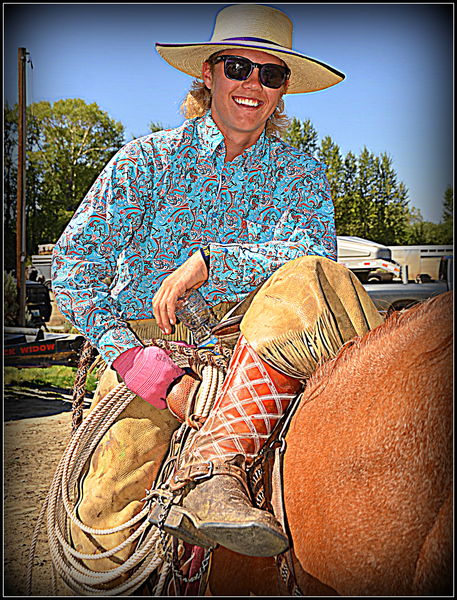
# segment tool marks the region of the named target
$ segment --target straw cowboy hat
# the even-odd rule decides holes
[[[321,90],[336,84],[343,80],[345,75],[332,67],[312,58],[306,56],[292,49],[292,21],[282,12],[269,6],[250,4],[229,5],[217,14],[212,39],[208,42],[184,43],[156,43],[157,52],[171,65],[187,74],[197,78],[202,78],[202,64],[212,54],[223,49],[232,48],[246,48],[260,50],[276,56],[283,60],[291,71],[287,93],[300,93]]]

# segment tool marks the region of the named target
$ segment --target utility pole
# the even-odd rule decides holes
[[[27,53],[25,48],[18,48],[18,160],[17,183],[17,208],[16,231],[16,277],[18,289],[18,299],[19,303],[18,318],[18,325],[22,327],[25,326],[26,289],[25,270],[26,248],[26,153],[26,56]]]

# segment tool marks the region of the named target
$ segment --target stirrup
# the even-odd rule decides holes
[[[214,548],[217,544],[212,540],[197,530],[197,529],[188,515],[183,513],[181,508],[173,504],[164,522],[160,522],[161,518],[162,507],[156,504],[152,508],[148,516],[148,521],[156,527],[163,527],[165,532],[186,542],[192,545],[196,545],[203,548]]]
[[[218,523],[201,522],[185,508],[175,505],[171,509],[164,525],[164,530],[168,533],[185,541],[205,548],[214,547],[218,544],[238,553],[250,556],[261,557],[275,556],[284,552],[289,548],[289,542],[286,535],[269,527],[260,521],[252,521],[242,525],[222,522]]]

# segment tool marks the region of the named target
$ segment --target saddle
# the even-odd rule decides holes
[[[263,360],[285,374],[305,381],[314,371],[322,360],[332,358],[346,341],[381,323],[382,319],[357,278],[348,270],[334,262],[320,257],[302,257],[286,264],[261,286],[252,292],[238,305],[225,306],[220,323],[213,329],[222,358],[229,356],[240,335],[244,336]],[[170,390],[167,397],[168,411],[160,411],[136,397],[117,418],[96,446],[78,483],[76,510],[81,521],[97,530],[112,527],[115,531],[109,535],[88,534],[72,521],[70,525],[72,545],[83,555],[96,554],[103,556],[107,549],[124,544],[139,525],[134,525],[126,531],[117,531],[118,524],[132,519],[140,512],[160,470],[170,458],[171,445],[183,422],[192,430],[197,430],[204,422],[212,406],[203,397],[202,388],[217,392],[217,386],[205,384],[208,369],[199,370],[190,369]],[[293,412],[288,410],[248,473],[253,499],[258,506],[272,511],[287,531],[287,523],[281,501],[281,447]],[[100,571],[109,570],[126,561],[136,547],[133,542],[111,557],[98,560],[84,558],[82,562],[91,570]],[[118,375],[111,369],[104,368],[90,411],[119,383]],[[159,345],[166,342],[157,339],[158,327],[150,322],[129,322],[140,339],[153,341]],[[190,563],[190,572],[198,574],[201,568],[195,561],[206,559],[198,551],[192,561],[181,545],[179,561]],[[280,556],[280,569],[292,571]],[[196,575],[188,590],[195,591]],[[182,338],[183,332],[177,332],[178,339]],[[108,590],[116,584],[106,584]],[[179,555],[176,544],[173,552]]]

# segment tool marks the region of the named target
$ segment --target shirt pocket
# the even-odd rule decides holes
[[[267,224],[246,219],[243,219],[242,224],[243,238],[246,242],[251,243],[260,243],[264,242],[269,241],[273,238],[273,229],[272,225]]]

